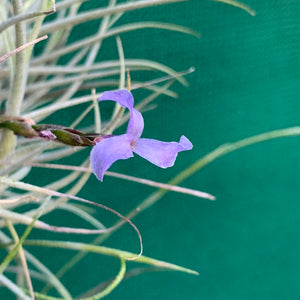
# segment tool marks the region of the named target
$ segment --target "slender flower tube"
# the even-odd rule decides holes
[[[153,139],[141,138],[144,127],[144,121],[141,113],[133,107],[134,105],[134,99],[130,91],[123,89],[120,90],[104,92],[98,100],[101,101],[110,100],[118,102],[122,106],[129,109],[130,113],[130,117],[126,133],[118,136],[109,136],[108,138],[100,139],[98,143],[95,139],[96,144],[92,149],[90,158],[93,171],[98,179],[102,182],[105,171],[116,161],[120,159],[127,159],[133,156],[133,152],[149,161],[153,164],[163,168],[165,168],[173,166],[178,153],[182,151],[191,150],[193,146],[191,142],[186,137],[182,135],[179,142],[165,142]]]

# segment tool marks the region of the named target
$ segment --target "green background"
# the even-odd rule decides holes
[[[173,272],[158,272],[146,274],[124,281],[107,299],[203,299],[207,300],[240,299],[300,299],[300,246],[299,155],[300,137],[293,137],[270,141],[249,147],[220,158],[184,182],[183,186],[206,191],[216,195],[218,201],[212,202],[170,192],[157,204],[136,218],[135,222],[141,231],[146,255],[195,269],[201,274],[196,276]],[[234,141],[271,130],[299,125],[300,25],[300,2],[286,0],[246,1],[258,13],[254,18],[241,10],[221,3],[195,0],[127,13],[121,21],[125,23],[134,20],[158,20],[187,26],[201,33],[201,39],[178,33],[150,29],[121,35],[126,58],[135,57],[153,59],[180,71],[194,65],[197,71],[187,77],[190,84],[188,88],[177,85],[174,89],[180,94],[177,100],[161,96],[156,102],[159,107],[144,114],[145,122],[144,136],[165,140],[178,140],[181,134],[185,135],[195,144],[192,151],[180,154],[174,168],[162,170],[137,157],[115,164],[111,170],[166,182],[194,161],[224,143]],[[104,183],[100,184],[93,178],[82,194],[93,200],[98,200],[124,213],[131,209],[154,189],[106,177]],[[85,269],[87,282],[96,284],[103,274],[109,273],[110,260],[104,266],[95,255],[85,259]],[[109,240],[106,244],[137,252],[136,236],[128,226]],[[68,278],[70,285],[78,278],[78,271]],[[110,57],[111,53],[103,50],[101,58]],[[139,92],[133,93],[138,101]]]
[[[156,60],[181,72],[194,65],[196,71],[186,77],[191,85],[187,88],[176,84],[173,88],[179,95],[178,100],[162,96],[154,102],[158,108],[144,113],[145,127],[143,136],[168,141],[179,140],[180,135],[185,134],[194,144],[193,150],[179,154],[175,167],[163,170],[138,157],[114,164],[111,170],[155,180],[166,182],[195,161],[220,145],[264,132],[298,125],[300,109],[299,101],[300,87],[300,4],[299,0],[247,0],[248,4],[258,12],[254,18],[238,8],[211,1],[191,0],[185,2],[144,9],[126,14],[118,24],[136,21],[155,20],[187,26],[201,33],[201,39],[179,33],[150,29],[128,33],[121,36],[126,58],[142,58]],[[185,195],[169,193],[158,203],[134,219],[143,236],[145,255],[195,269],[201,274],[196,276],[176,272],[163,272],[147,273],[125,281],[106,299],[203,299],[207,300],[268,299],[300,299],[300,242],[299,155],[300,137],[291,137],[265,142],[237,151],[220,158],[186,180],[180,185],[213,193],[218,199],[214,202]],[[94,201],[98,201],[125,214],[151,193],[155,189],[107,177],[100,183],[93,176],[79,195]],[[90,255],[62,281],[76,295],[117,273],[119,267],[112,259],[94,255]],[[137,237],[131,227],[125,227],[104,244],[131,251],[138,251]],[[67,250],[59,256],[52,250],[43,249],[43,262],[57,264],[52,270],[58,269],[71,255]],[[104,43],[98,59],[118,59],[113,37]],[[80,36],[90,35],[97,21],[81,27]],[[86,9],[104,5],[104,1],[90,1],[84,5]],[[111,215],[99,211],[99,219],[112,222]],[[43,180],[37,171],[32,173],[41,185]],[[133,91],[137,102],[142,95],[141,91]],[[147,76],[154,79],[162,75],[157,73]],[[64,122],[68,125],[73,121],[66,116]],[[47,238],[47,233],[37,233],[42,238]],[[129,262],[129,268],[136,265]]]

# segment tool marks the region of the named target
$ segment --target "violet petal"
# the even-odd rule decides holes
[[[98,100],[101,101],[110,100],[118,102],[120,105],[130,110],[132,109],[134,104],[134,100],[133,96],[130,91],[123,89],[119,89],[121,90],[111,91],[107,91],[102,94],[99,98]]]
[[[131,112],[130,110],[130,118],[126,132],[127,134],[131,134],[133,137],[133,141],[135,141],[139,139],[142,134],[144,127],[144,120],[141,113],[137,110],[135,108],[132,108]]]
[[[98,143],[94,146],[91,152],[90,159],[92,168],[94,173],[99,180],[103,181],[104,174],[109,167],[116,161],[120,159],[127,159],[134,156],[131,147],[132,135],[128,134],[124,134],[122,135],[113,137],[105,139]]]
[[[130,111],[130,117],[126,133],[131,134],[133,135],[133,139],[134,141],[141,137],[144,127],[144,121],[141,113],[133,107],[134,103],[134,99],[133,96],[130,91],[123,89],[119,90],[113,91],[108,91],[104,92],[100,98],[97,100],[102,101],[110,100],[118,102],[121,106],[122,106],[129,109]]]
[[[164,142],[152,139],[146,139],[142,138],[136,141],[134,147],[133,151],[142,157],[146,159],[152,163],[162,168],[165,168],[173,166],[177,156],[178,152],[184,151],[192,149],[193,145],[185,136],[181,136],[179,143],[175,142]]]

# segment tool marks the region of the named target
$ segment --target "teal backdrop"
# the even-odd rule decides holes
[[[300,165],[299,161],[300,137],[291,137],[261,143],[224,156],[183,182],[183,186],[210,192],[218,198],[213,202],[170,192],[158,203],[138,216],[135,221],[143,236],[145,255],[171,262],[197,270],[200,276],[171,272],[148,273],[126,280],[107,299],[203,299],[207,300],[300,299],[300,239],[299,235],[300,219]],[[196,71],[186,77],[191,85],[187,88],[177,85],[172,88],[180,95],[176,100],[161,96],[155,103],[157,108],[144,114],[145,122],[144,136],[170,141],[177,140],[182,133],[194,143],[193,151],[180,154],[173,169],[162,170],[137,157],[115,164],[111,170],[166,182],[196,160],[220,145],[264,132],[299,125],[300,106],[299,102],[300,88],[300,2],[287,0],[246,1],[258,14],[254,17],[237,8],[217,2],[192,0],[128,13],[119,22],[155,20],[183,25],[198,31],[201,35],[200,39],[179,33],[149,29],[128,33],[121,36],[126,57],[152,59],[165,64],[179,71],[194,66]],[[92,178],[82,195],[102,202],[124,213],[130,210],[154,189],[106,177],[103,184]],[[75,289],[80,289],[76,281],[81,270],[87,274],[83,286],[96,282],[108,271],[111,261],[101,260],[96,256],[90,256],[85,261],[84,271],[79,266],[69,279],[69,283],[76,282]],[[127,226],[106,243],[108,245],[138,251],[135,233]],[[114,38],[110,44],[104,44],[98,59],[117,57]],[[137,99],[141,92],[137,91],[133,93]]]
[[[255,18],[238,8],[212,1],[192,0],[184,2],[129,12],[119,22],[155,20],[187,26],[201,33],[201,39],[180,33],[149,29],[128,33],[121,35],[125,57],[152,59],[181,71],[195,66],[195,72],[187,76],[190,85],[186,88],[176,83],[172,88],[180,95],[176,100],[161,95],[155,102],[156,109],[144,113],[145,127],[144,136],[168,141],[177,140],[184,133],[194,144],[194,150],[180,154],[174,167],[166,170],[160,169],[138,157],[116,163],[111,170],[145,178],[166,182],[195,161],[220,145],[272,130],[299,125],[300,107],[299,101],[300,89],[300,0],[246,0],[247,4],[257,11]],[[206,191],[218,197],[215,202],[170,192],[151,208],[134,219],[142,234],[145,255],[191,268],[199,272],[199,277],[177,272],[150,272],[124,281],[107,299],[170,299],[174,300],[189,299],[221,300],[284,299],[295,300],[300,298],[300,239],[299,235],[300,219],[300,200],[299,159],[300,137],[290,137],[270,141],[248,147],[229,154],[213,162],[183,182],[182,186]],[[107,177],[102,184],[92,177],[80,195],[109,206],[123,213],[128,212],[155,189]],[[111,259],[90,255],[82,263],[73,269],[64,282],[76,294],[117,272],[119,266]],[[104,244],[132,251],[139,251],[135,233],[129,226],[125,227]],[[114,38],[104,43],[98,59],[118,59]],[[57,260],[57,270],[70,255],[66,250],[61,257],[53,256],[53,250],[43,250],[46,260]],[[82,28],[80,34],[87,34],[94,29],[96,21]],[[88,1],[86,9],[104,5],[104,1]],[[98,217],[111,222],[111,216],[99,211]],[[140,91],[133,91],[137,100],[144,94]],[[160,74],[151,73],[148,78],[158,78]],[[69,124],[72,120],[63,120]]]

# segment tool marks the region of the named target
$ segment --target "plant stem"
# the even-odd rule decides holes
[[[10,95],[6,104],[6,115],[18,116],[21,110],[21,106],[23,99],[25,91],[25,87],[27,76],[26,57],[26,53],[23,51],[16,53],[16,58],[15,63],[13,80],[11,86],[12,86]],[[3,131],[1,142],[0,158],[2,158],[13,151],[16,143],[16,138],[13,132],[6,130]],[[16,39],[16,48],[20,47],[26,43],[26,32],[25,23],[20,22],[15,25]],[[23,9],[23,4],[21,0],[12,0],[14,14],[17,15],[21,14]]]
[[[13,88],[11,89],[11,93],[9,96],[8,102],[6,106],[6,113],[9,115],[19,115],[20,113],[22,100],[24,95],[26,79],[27,69],[25,65],[25,56],[26,56],[24,52],[20,52],[16,54],[16,60],[13,80],[12,84]],[[26,43],[26,30],[25,23],[20,22],[15,25],[16,39],[16,48],[21,46]],[[23,4],[21,0],[12,0],[13,4],[14,14],[17,15],[22,13]]]

